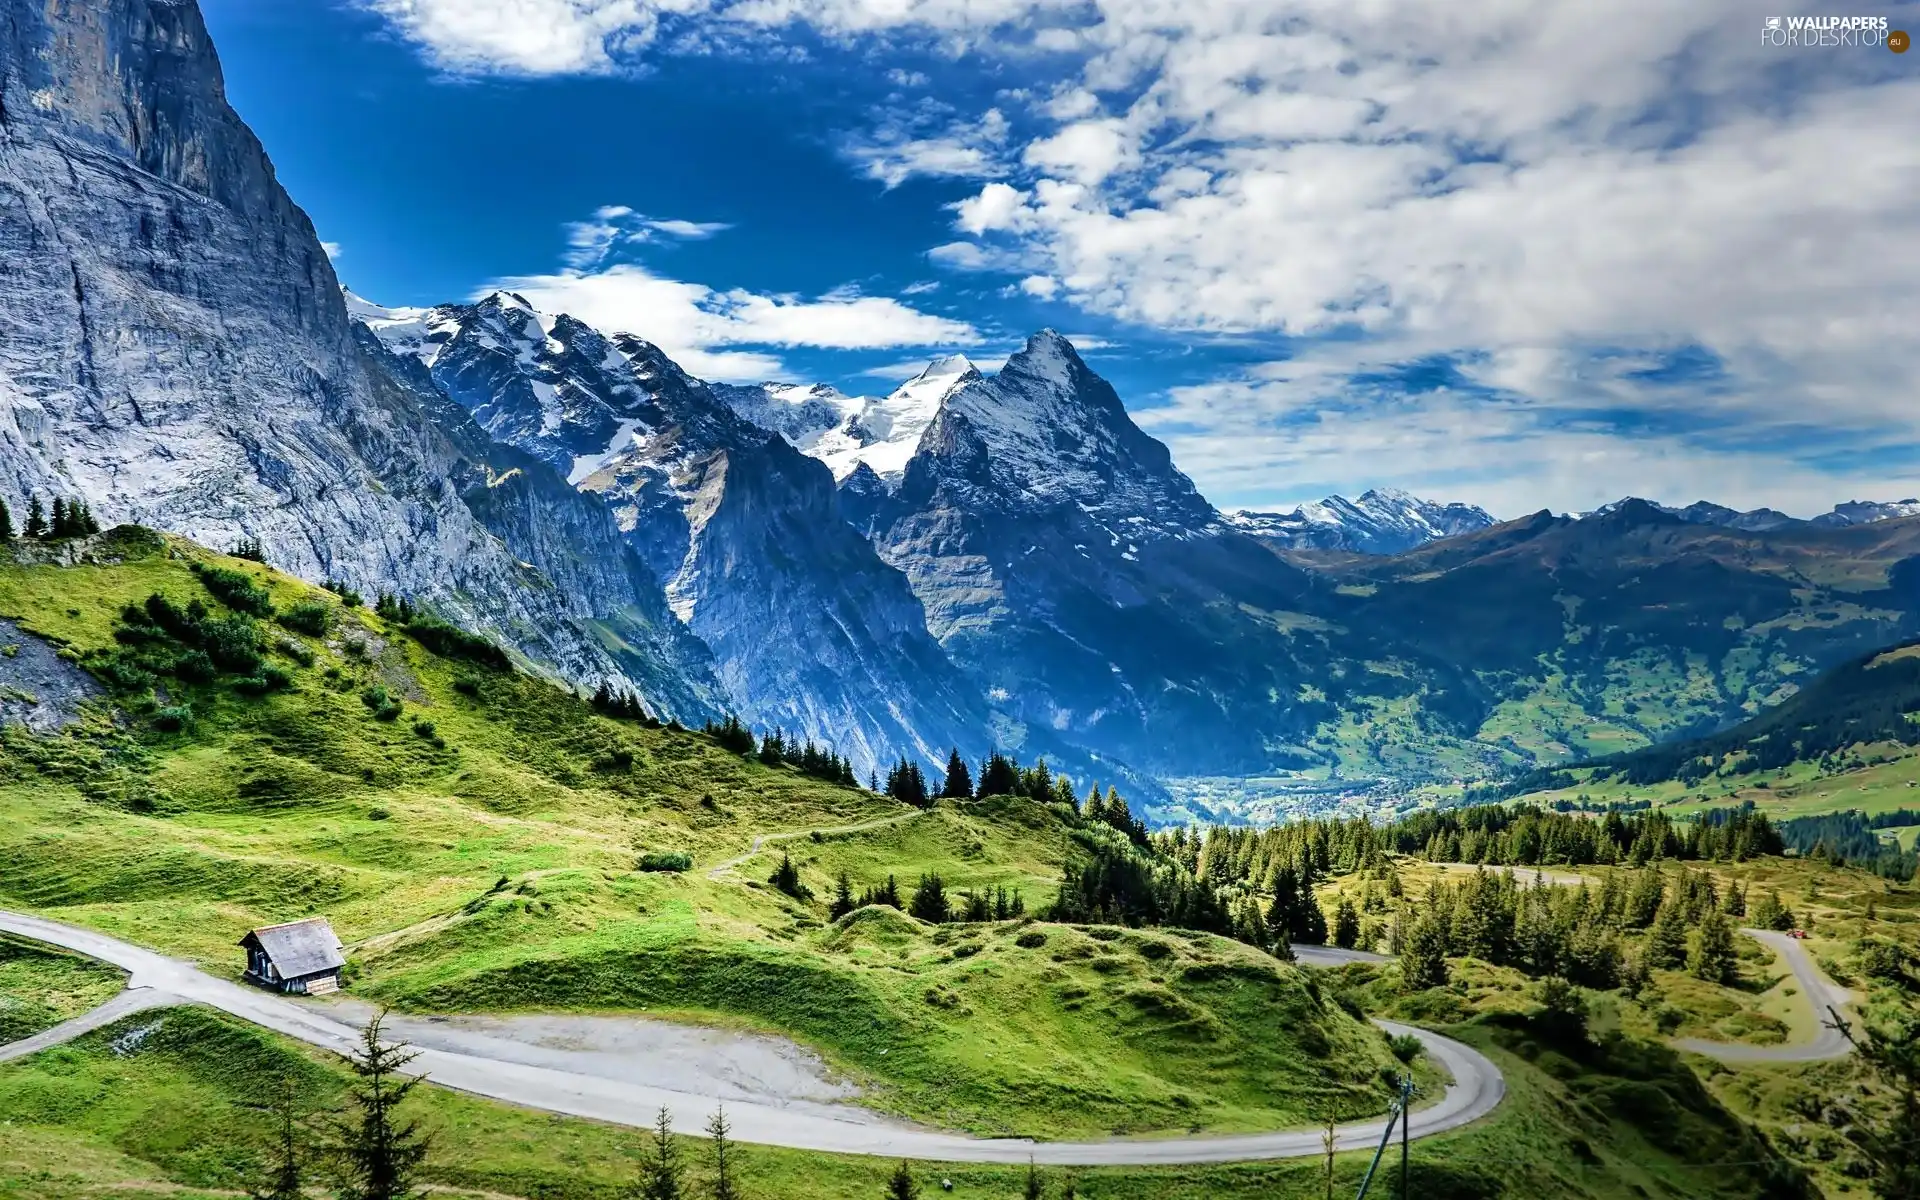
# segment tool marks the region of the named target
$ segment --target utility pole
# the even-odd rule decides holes
[[[1410,1200],[1409,1179],[1410,1108],[1415,1086],[1410,1071],[1404,1078],[1402,1083],[1401,1110],[1402,1153],[1401,1160],[1401,1200]]]

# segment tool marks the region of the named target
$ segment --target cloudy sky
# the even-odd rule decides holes
[[[1262,508],[1382,485],[1484,504],[1499,514],[1581,509],[1630,493],[1682,504],[1698,498],[1812,514],[1847,498],[1900,499],[1920,491],[1920,55],[1873,46],[1766,46],[1759,8],[1732,0],[1477,0],[1473,4],[1338,0],[278,0],[203,0],[238,105],[331,245],[348,285],[381,304],[438,304],[509,286],[539,305],[657,341],[695,372],[726,379],[825,380],[850,391],[884,391],[933,354],[961,350],[990,365],[1041,325],[1069,333],[1216,504]],[[1920,3],[1798,12],[1887,16],[1891,28],[1920,30]]]

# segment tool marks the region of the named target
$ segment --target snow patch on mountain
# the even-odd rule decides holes
[[[1851,501],[1837,505],[1830,511],[1808,519],[1798,518],[1769,507],[1743,511],[1702,500],[1684,507],[1674,507],[1636,497],[1625,497],[1585,513],[1574,514],[1579,519],[1608,515],[1631,505],[1645,505],[1689,523],[1756,532],[1795,527],[1843,528],[1920,515],[1920,498],[1893,502]]]
[[[1475,505],[1429,501],[1397,489],[1371,489],[1354,501],[1337,495],[1284,512],[1237,511],[1226,515],[1228,523],[1265,541],[1291,549],[1341,550],[1372,555],[1395,555],[1439,539],[1477,531],[1495,525],[1495,517]]]

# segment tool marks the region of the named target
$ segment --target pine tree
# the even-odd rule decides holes
[[[283,1077],[272,1109],[277,1126],[271,1162],[265,1167],[260,1187],[248,1189],[249,1200],[303,1200],[306,1152],[301,1143],[300,1115],[296,1103],[297,1092],[292,1079]]]
[[[885,1200],[918,1200],[920,1193],[907,1163],[901,1161],[889,1181]]]
[[[39,540],[47,537],[48,529],[43,508],[38,497],[30,494],[28,501],[28,513],[23,530],[23,536],[29,539]]]
[[[398,1079],[399,1072],[417,1057],[417,1052],[401,1045],[385,1045],[381,1039],[384,1011],[364,1027],[359,1047],[347,1060],[356,1080],[349,1093],[356,1112],[339,1123],[338,1157],[343,1168],[338,1195],[344,1200],[414,1200],[424,1194],[413,1189],[413,1177],[429,1152],[431,1140],[415,1121],[399,1122],[396,1112],[423,1078]]]
[[[1029,1166],[1024,1182],[1023,1200],[1043,1200],[1044,1192],[1044,1186],[1036,1165],[1034,1161],[1030,1155]]]
[[[938,874],[923,875],[908,910],[909,915],[929,923],[946,923],[951,917],[951,907],[944,890],[944,884]]]
[[[1684,962],[1687,952],[1687,927],[1682,907],[1677,898],[1662,905],[1647,936],[1645,951],[1648,966],[1658,969],[1670,969],[1678,967]]]
[[[713,1164],[713,1177],[711,1187],[713,1200],[741,1200],[741,1193],[733,1180],[732,1171],[732,1158],[734,1147],[730,1137],[730,1127],[724,1118],[724,1109],[716,1109],[706,1128],[708,1133]]]
[[[72,530],[66,502],[63,498],[57,497],[53,500],[49,535],[56,540],[72,537]]]
[[[1729,916],[1736,917],[1746,916],[1746,892],[1743,886],[1736,882],[1730,886],[1723,903],[1724,912]]]
[[[2,497],[0,499],[0,543],[10,542],[14,539],[15,535],[11,511]]]
[[[1405,938],[1405,945],[1400,955],[1403,985],[1407,991],[1419,991],[1447,985],[1449,976],[1446,958],[1447,936],[1438,917],[1430,911],[1415,919]]]
[[[842,870],[836,878],[834,895],[829,907],[829,920],[836,920],[854,911],[857,907],[851,890],[850,881],[846,871]]]
[[[940,796],[944,798],[970,799],[973,795],[973,783],[969,769],[956,748],[951,751]]]
[[[1708,910],[1694,935],[1687,960],[1687,971],[1696,978],[1723,985],[1732,983],[1736,977],[1737,957],[1732,927],[1726,916],[1719,911]]]
[[[1017,794],[1019,787],[1018,772],[1013,761],[997,752],[992,753],[982,769],[977,791],[979,797]]]
[[[677,1149],[672,1142],[671,1117],[668,1109],[663,1106],[658,1111],[649,1154],[642,1166],[639,1184],[635,1194],[636,1200],[679,1200],[682,1194],[682,1170]]]
[[[797,900],[806,901],[812,899],[812,894],[802,881],[796,867],[791,863],[790,856],[784,853],[781,862],[769,879],[770,883],[780,891]]]
[[[79,507],[80,516],[79,521],[79,534],[83,536],[97,534],[102,530],[91,512],[90,505],[82,503]],[[260,560],[264,562],[264,557]]]
[[[1351,949],[1358,943],[1361,924],[1359,914],[1351,900],[1343,897],[1338,904],[1333,931],[1333,941],[1336,946],[1345,949]]]

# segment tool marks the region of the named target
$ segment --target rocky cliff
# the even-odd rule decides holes
[[[192,0],[0,0],[0,489],[16,498],[32,492],[87,496],[101,520],[142,522],[218,546],[256,537],[276,565],[311,578],[340,577],[367,591],[404,591],[512,644],[536,664],[579,681],[610,676],[642,683],[655,707],[693,720],[718,710],[711,678],[648,665],[688,651],[672,634],[653,646],[637,626],[624,654],[611,654],[589,623],[646,602],[647,581],[616,569],[605,593],[590,602],[521,559],[464,501],[486,470],[424,417],[417,396],[357,343],[330,264],[308,220],[279,184],[260,144],[226,102],[218,60]]]

